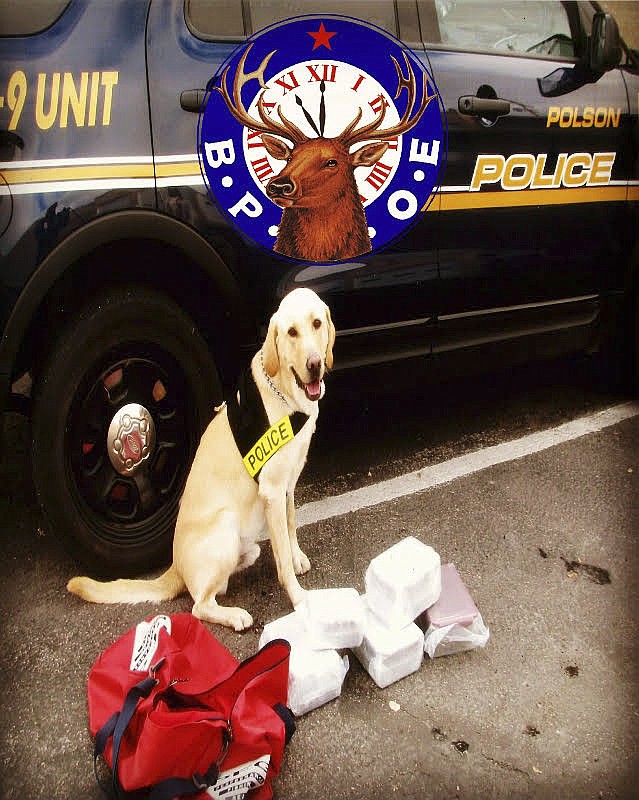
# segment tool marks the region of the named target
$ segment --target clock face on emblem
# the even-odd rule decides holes
[[[284,258],[317,264],[354,260],[393,243],[426,212],[442,177],[446,153],[446,130],[440,95],[423,62],[399,41],[365,22],[342,16],[307,16],[294,18],[261,31],[239,47],[209,83],[206,102],[198,125],[198,154],[208,191],[222,212],[244,237]]]

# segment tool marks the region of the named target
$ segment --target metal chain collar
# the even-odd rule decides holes
[[[275,385],[270,377],[266,371],[264,365],[264,361],[263,350],[260,350],[260,361],[263,374],[270,389],[290,408],[292,407],[285,396],[282,393]]]

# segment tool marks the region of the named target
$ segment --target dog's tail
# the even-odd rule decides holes
[[[87,577],[80,576],[72,578],[67,585],[67,590],[87,601],[96,603],[109,604],[121,603],[158,602],[174,598],[183,592],[186,587],[183,580],[173,565],[168,570],[155,579],[143,580],[118,579],[110,582],[100,582]]]

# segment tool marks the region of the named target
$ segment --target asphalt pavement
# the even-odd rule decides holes
[[[302,581],[305,588],[352,587],[364,591],[364,571],[373,557],[409,534],[435,547],[444,562],[455,563],[491,630],[487,648],[434,660],[427,658],[417,673],[379,690],[353,656],[340,698],[300,718],[275,785],[275,796],[284,800],[423,798],[637,798],[639,739],[638,643],[639,415],[616,424],[387,502],[306,525],[299,539],[313,566]],[[5,446],[0,463],[0,559],[2,639],[0,654],[0,797],[4,800],[91,800],[103,797],[93,777],[92,744],[87,730],[86,677],[94,658],[120,635],[151,614],[189,611],[187,596],[162,605],[110,607],[85,604],[65,592],[65,583],[79,568],[46,529],[35,503],[29,472],[29,428],[20,417],[4,415]],[[263,624],[291,610],[278,584],[269,547],[255,566],[230,581],[228,602],[246,607],[255,618],[255,628],[243,634],[212,627],[213,632],[240,660],[254,653]]]

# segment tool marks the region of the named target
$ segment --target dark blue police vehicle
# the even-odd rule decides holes
[[[8,408],[17,379],[30,376],[34,481],[49,524],[95,572],[125,574],[166,558],[181,492],[198,440],[225,388],[231,386],[280,298],[294,286],[311,286],[330,304],[338,330],[337,361],[341,368],[423,356],[445,365],[465,354],[484,365],[603,348],[623,355],[636,340],[639,251],[639,61],[620,39],[615,19],[588,2],[433,0],[159,0],[10,2],[0,8],[0,399]],[[439,192],[418,224],[390,248],[336,266],[293,263],[247,243],[210,200],[199,168],[196,130],[206,83],[244,38],[276,21],[302,13],[350,15],[374,23],[404,41],[422,59],[437,83],[447,123],[447,164]]]

